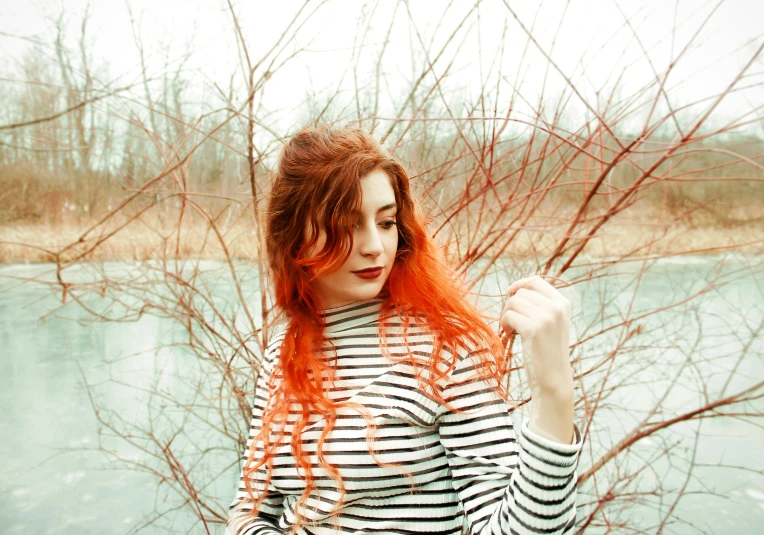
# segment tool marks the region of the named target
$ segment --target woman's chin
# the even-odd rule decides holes
[[[349,300],[362,300],[371,299],[377,296],[381,290],[382,286],[378,284],[366,284],[365,287],[359,288],[351,294],[353,295],[348,297]]]

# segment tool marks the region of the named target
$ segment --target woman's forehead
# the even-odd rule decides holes
[[[370,173],[361,179],[361,211],[375,215],[381,211],[394,208],[396,204],[395,192],[391,183],[393,179],[384,170],[375,170]]]

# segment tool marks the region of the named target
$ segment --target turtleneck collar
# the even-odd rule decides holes
[[[320,314],[325,319],[326,325],[324,333],[333,333],[345,330],[362,325],[378,321],[382,303],[384,299],[376,297],[375,298],[358,300],[335,307],[326,308]]]

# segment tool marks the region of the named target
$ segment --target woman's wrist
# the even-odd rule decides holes
[[[567,370],[545,375],[541,380],[535,377],[537,389],[546,397],[553,399],[564,399],[569,396],[572,400],[574,390],[573,375],[569,367]]]
[[[566,444],[572,444],[576,435],[573,425],[573,391],[572,386],[568,388],[560,388],[540,390],[535,394],[531,403],[531,416],[529,420],[529,429],[545,438]]]

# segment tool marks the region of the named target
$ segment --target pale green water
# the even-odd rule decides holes
[[[0,459],[0,533],[85,534],[128,533],[168,495],[167,488],[157,489],[157,480],[142,473],[108,469],[113,465],[109,457],[97,451],[96,421],[81,378],[80,367],[91,385],[111,377],[129,384],[150,387],[158,376],[168,391],[186,392],[181,380],[189,357],[168,350],[155,356],[150,349],[168,342],[181,331],[167,320],[147,315],[135,322],[105,325],[88,324],[52,317],[41,323],[39,317],[57,303],[42,286],[18,285],[10,277],[28,277],[49,270],[51,266],[6,266],[0,270],[0,430]],[[695,527],[673,524],[668,533],[759,533],[764,521],[764,430],[730,418],[704,420],[696,462],[711,464],[727,463],[747,466],[750,470],[695,469],[696,478],[676,510]],[[709,356],[705,371],[734,362],[741,346],[755,338],[729,391],[764,380],[764,345],[761,335],[751,334],[764,323],[763,274],[759,273],[738,274],[739,279],[703,297],[702,310],[672,309],[662,316],[665,340],[659,360],[677,365],[684,359],[679,348]],[[695,259],[665,262],[650,268],[637,291],[634,307],[653,309],[660,303],[670,303],[702,285],[716,259]],[[589,437],[595,451],[620,433],[665,383],[665,370],[656,366],[654,377],[649,370],[639,372],[641,381],[618,392],[618,407],[598,413]],[[637,267],[618,266],[620,274],[611,279],[578,286],[583,314],[576,319],[578,328],[603,321],[596,317],[597,290],[613,300],[606,312],[623,311],[634,291],[623,287]],[[129,420],[145,417],[147,398],[137,400],[126,389],[100,388],[100,400]],[[687,372],[663,406],[667,408],[697,405],[692,383],[692,373]],[[233,466],[222,474],[214,489],[220,505],[230,503],[239,467]],[[652,532],[654,524],[649,514],[633,509],[620,515],[612,508],[613,522],[624,521]],[[645,485],[655,480],[674,481],[685,467],[676,472],[659,459],[645,475]],[[175,534],[189,531],[189,514],[183,513],[162,525]],[[635,374],[643,354],[636,349],[616,373]],[[651,438],[632,449],[632,460],[639,460],[659,444]],[[607,353],[610,337],[598,338],[599,347],[587,347],[588,358]],[[113,440],[107,445],[144,462],[147,456]],[[692,442],[673,444],[679,459],[690,457]],[[257,314],[256,279],[250,277],[245,284]],[[215,292],[221,303],[229,302],[230,287],[224,281]],[[235,462],[235,452],[218,455],[220,468]],[[64,310],[66,317],[86,317],[74,307]],[[761,412],[764,407],[760,400],[746,409]],[[168,533],[156,527],[148,527],[140,533]],[[731,271],[740,266],[732,260],[724,268]],[[582,457],[582,466],[587,465],[588,445]],[[721,361],[710,358],[717,354],[730,355]],[[672,439],[688,428],[676,427]],[[480,291],[495,291],[488,282]],[[204,533],[198,524],[190,532]],[[148,353],[127,358],[143,349]],[[723,379],[711,382],[718,388]],[[697,340],[699,326],[704,337]],[[582,491],[580,503],[588,498]],[[199,441],[212,440],[205,434]]]

